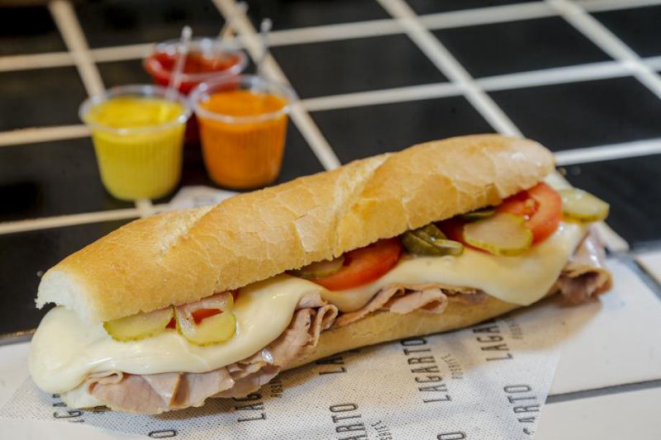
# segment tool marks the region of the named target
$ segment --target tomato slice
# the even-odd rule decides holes
[[[496,208],[496,212],[503,212],[525,216],[526,224],[533,234],[533,244],[544,240],[555,232],[562,217],[562,200],[560,194],[543,182],[528,190],[523,191],[505,199],[501,205]],[[456,217],[442,222],[438,225],[450,240],[458,241],[468,247],[479,250],[464,241],[463,236],[463,227],[467,222],[459,217]]]
[[[542,181],[541,183],[532,188],[522,192],[505,200],[497,209],[498,212],[505,212],[522,215],[526,218],[526,224],[531,230],[533,234],[533,243],[537,243],[545,239],[554,233],[557,228],[562,217],[562,199],[559,193]]]
[[[522,191],[504,200],[501,205],[496,208],[497,212],[505,212],[524,216],[528,220],[533,215],[534,215],[538,208],[538,203],[530,197],[527,191]]]
[[[217,315],[221,313],[222,313],[222,311],[218,309],[199,309],[192,312],[192,316],[194,320],[195,324],[198,324],[203,320],[209,317]]]
[[[379,278],[389,271],[398,262],[403,247],[397,238],[393,238],[379,241],[366,247],[349,252],[344,255],[344,264],[340,271],[326,277],[309,279],[314,282],[330,290],[344,290],[360,286],[371,282]]]
[[[463,228],[466,223],[467,222],[458,216],[453,218],[443,221],[437,224],[437,225],[446,236],[451,240],[457,241],[468,247],[473,247],[466,243],[463,238]]]
[[[198,324],[206,318],[220,314],[222,311],[218,309],[199,309],[192,312],[192,316],[194,320],[195,324]],[[173,317],[165,328],[173,329],[177,328],[176,327],[176,322],[174,318]]]
[[[235,289],[230,291],[233,297],[233,301],[235,304],[239,296],[240,290],[241,289]]]

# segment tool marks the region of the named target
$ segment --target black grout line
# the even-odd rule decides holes
[[[646,242],[638,246],[632,253],[636,255],[652,252],[661,252],[661,240],[653,240],[655,241]]]
[[[36,329],[32,329],[28,330],[20,331],[14,333],[0,334],[0,347],[10,345],[31,341]]]
[[[546,404],[553,404],[579,400],[590,398],[613,395],[650,389],[661,387],[661,379],[655,379],[653,380],[608,386],[600,388],[550,395],[547,397]]]

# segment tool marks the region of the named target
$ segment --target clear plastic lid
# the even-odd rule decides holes
[[[97,95],[90,97],[83,102],[79,109],[79,116],[81,120],[93,130],[100,130],[117,134],[125,135],[143,133],[149,133],[161,131],[173,128],[179,125],[186,123],[191,114],[191,109],[189,103],[185,97],[175,91],[170,91],[163,87],[151,85],[129,85],[110,88],[101,95]],[[109,126],[92,120],[88,117],[90,110],[94,107],[113,98],[119,97],[156,98],[172,100],[182,105],[183,111],[181,115],[165,123],[142,127],[135,127],[121,128]]]
[[[292,88],[287,85],[275,82],[253,75],[241,75],[237,77],[227,78],[221,78],[199,84],[191,93],[189,97],[190,106],[192,107],[199,118],[206,118],[226,123],[241,124],[259,122],[274,119],[282,115],[290,112],[291,105],[297,98]],[[278,96],[284,98],[287,103],[282,107],[276,111],[261,114],[252,116],[235,116],[223,114],[207,110],[201,104],[209,99],[212,94],[232,91],[234,90],[248,90],[257,94],[268,94]]]
[[[205,38],[193,38],[189,44],[188,53],[200,54],[211,59],[220,55],[236,57],[238,61],[226,69],[217,71],[194,73],[182,73],[182,82],[189,83],[198,83],[217,76],[234,76],[239,74],[246,68],[248,61],[246,54],[235,44],[222,41],[215,38]],[[172,71],[164,66],[157,58],[152,55],[144,60],[144,65],[148,72],[152,75],[167,79],[171,76]],[[160,43],[155,46],[154,53],[163,53],[175,57],[177,53],[178,38]]]

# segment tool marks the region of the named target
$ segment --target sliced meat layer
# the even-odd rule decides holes
[[[468,288],[460,288],[435,284],[405,285],[396,284],[382,289],[362,308],[354,312],[342,314],[335,322],[334,326],[344,326],[363,318],[377,311],[388,311],[399,314],[406,314],[416,310],[423,310],[433,313],[441,314],[447,307],[449,300],[461,297],[470,297],[469,303],[478,303],[485,297],[476,290]]]
[[[175,392],[181,381],[181,375],[177,373],[168,373],[148,375],[131,375],[120,372],[104,373],[101,377],[91,374],[86,383],[90,394],[112,407],[139,413],[155,413],[156,408],[160,413],[174,404]]]
[[[581,243],[575,252],[569,260],[557,282],[556,287],[570,304],[582,303],[610,289],[612,285],[611,275],[605,265],[605,253],[604,246],[595,230],[591,228],[590,232]]]
[[[113,409],[136,413],[157,414],[170,410],[202,405],[208,397],[241,397],[257,390],[277,375],[280,369],[316,345],[321,332],[329,328],[337,317],[338,312],[335,306],[327,304],[317,295],[308,295],[301,300],[287,329],[275,340],[259,352],[247,359],[206,373],[169,373],[145,375],[128,374],[117,371],[91,374],[84,384],[89,393]]]
[[[399,314],[406,314],[416,310],[421,310],[439,314],[443,313],[447,306],[449,301],[459,301],[469,305],[478,304],[484,300],[486,293],[475,289],[437,284],[421,284],[419,285],[392,285],[382,289],[362,308],[354,312],[342,314],[335,322],[334,326],[340,327],[354,322],[378,311],[388,311]],[[584,302],[595,296],[608,290],[612,284],[610,272],[605,268],[605,253],[603,245],[595,230],[591,229],[568,262],[549,294],[560,291],[567,301],[573,304]]]

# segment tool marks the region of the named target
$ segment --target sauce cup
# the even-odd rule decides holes
[[[190,43],[179,88],[179,92],[184,95],[188,95],[192,89],[201,83],[216,78],[237,76],[244,70],[248,63],[247,56],[235,45],[221,41],[215,38],[193,38]],[[156,45],[152,54],[143,61],[144,68],[152,77],[155,84],[166,87],[170,84],[177,57],[177,46],[180,40],[176,39],[163,42]]]
[[[169,97],[166,88],[148,85],[131,85],[108,89],[103,95],[90,97],[80,107],[79,116],[91,131],[101,178],[106,189],[115,197],[122,200],[133,200],[145,198],[158,198],[172,191],[177,185],[181,176],[184,130],[191,111],[185,98],[175,92],[173,97]]]
[[[211,179],[218,185],[235,189],[245,189],[261,187],[273,182],[279,175],[284,150],[289,111],[295,96],[291,87],[251,75],[242,75],[237,77],[220,79],[201,84],[190,94],[190,101],[198,119],[205,165]]]

